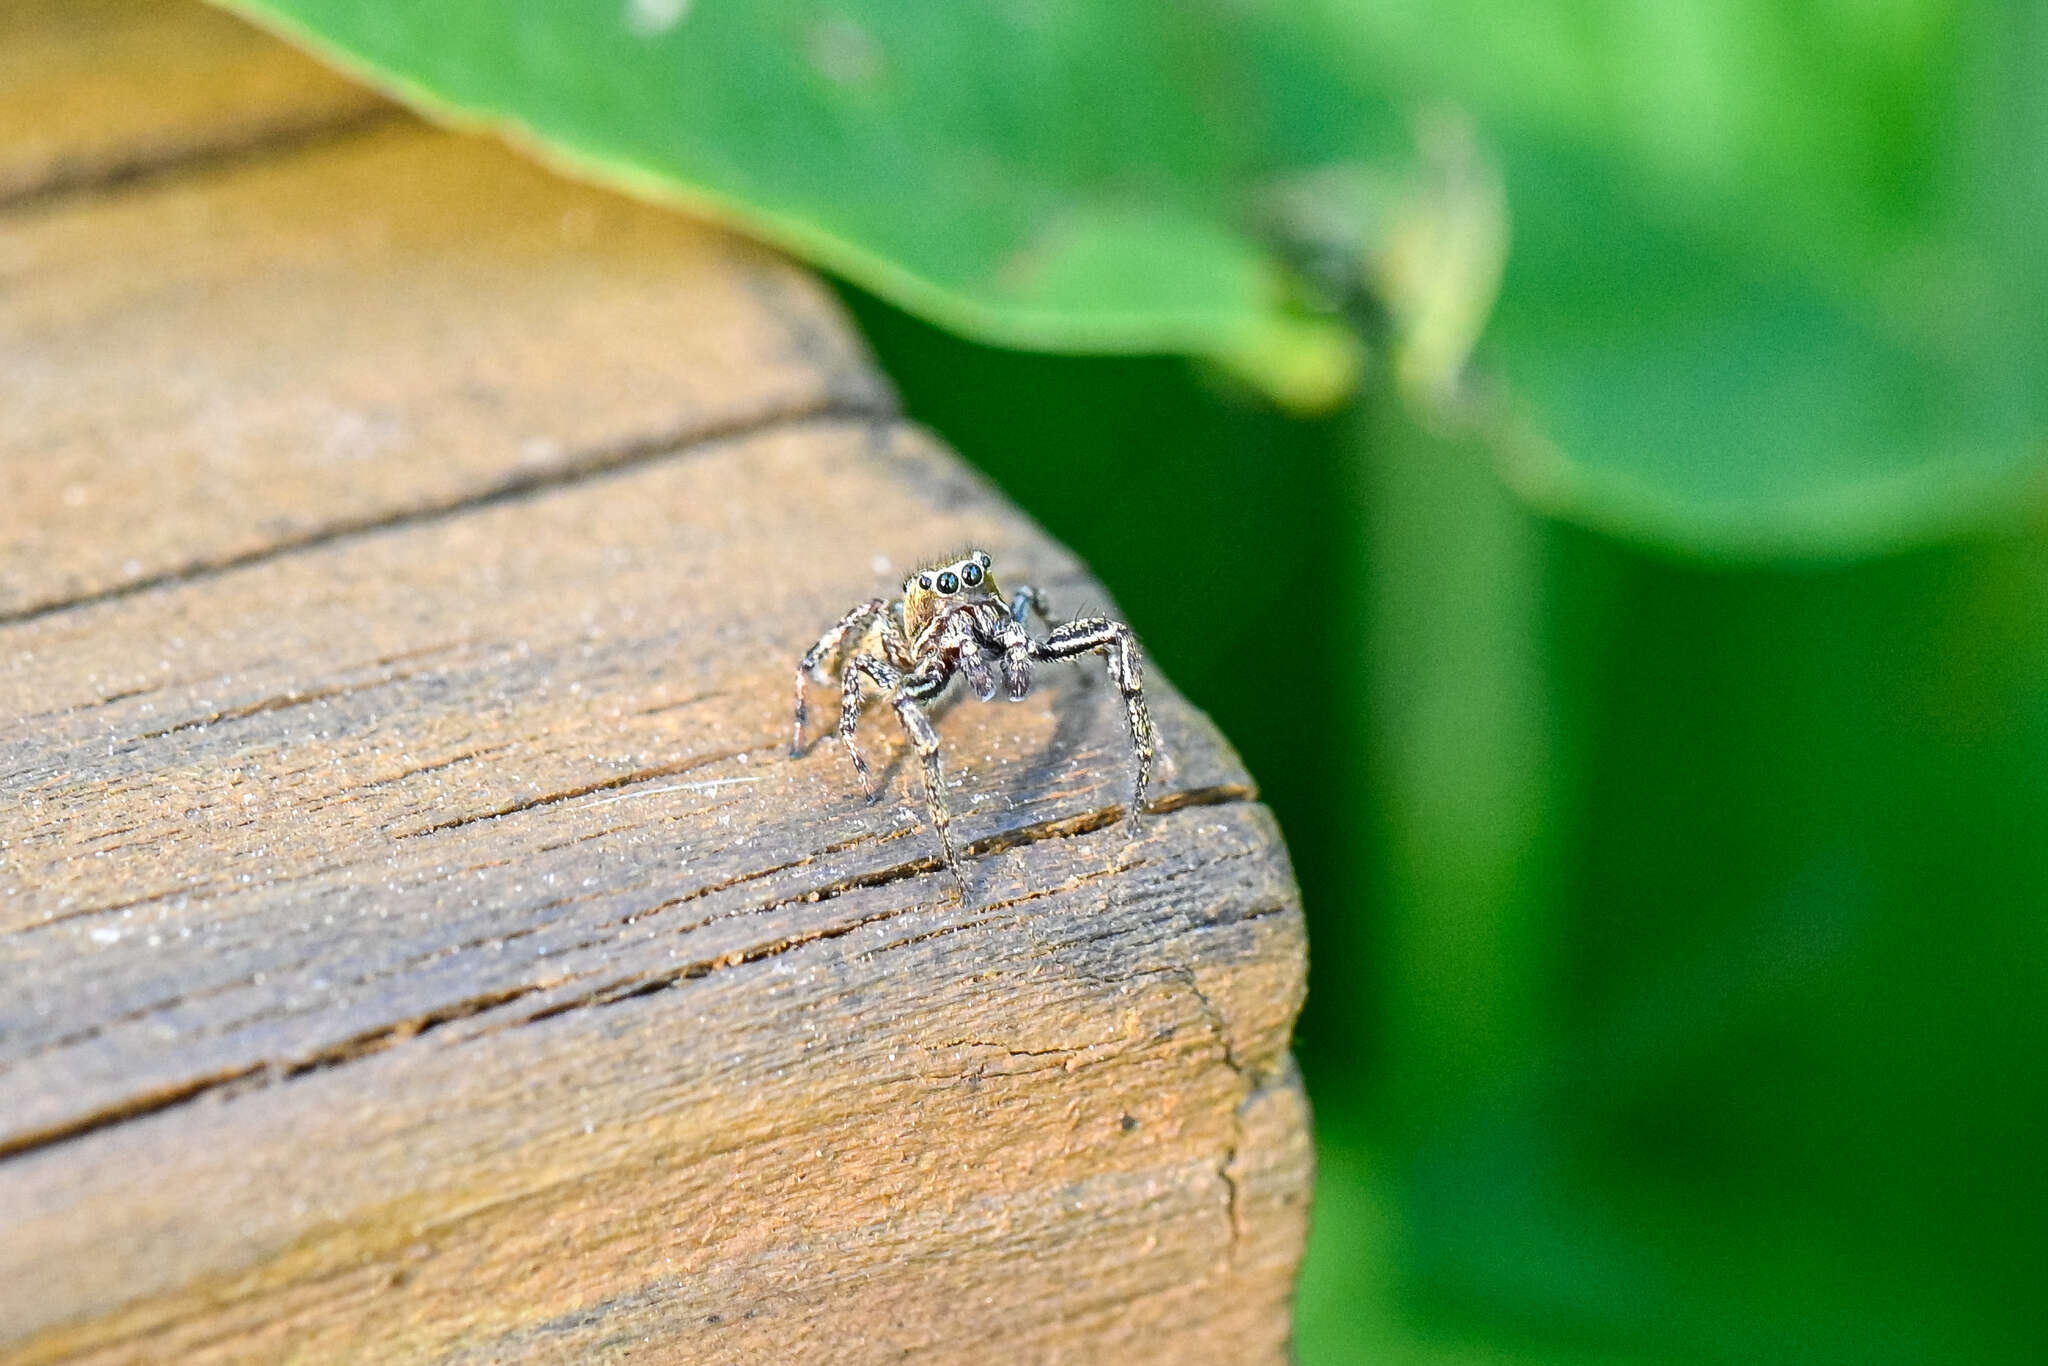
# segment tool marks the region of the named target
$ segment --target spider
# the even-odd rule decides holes
[[[1156,750],[1156,734],[1143,693],[1141,656],[1134,634],[1124,623],[1096,616],[1055,624],[1038,589],[1023,585],[1006,604],[985,551],[973,550],[950,562],[922,568],[905,579],[901,596],[889,602],[877,597],[851,609],[806,652],[797,666],[792,758],[803,753],[807,681],[841,684],[838,733],[869,801],[877,796],[869,765],[854,740],[868,686],[887,698],[922,762],[928,810],[947,866],[965,897],[966,878],[953,844],[937,735],[925,706],[938,698],[956,675],[964,675],[981,701],[992,700],[1000,686],[1014,702],[1030,692],[1033,663],[1100,651],[1106,658],[1109,677],[1122,694],[1135,761],[1135,782],[1125,819],[1134,821],[1142,808]],[[1035,613],[1048,629],[1044,639],[1034,639],[1025,624],[1027,610]]]

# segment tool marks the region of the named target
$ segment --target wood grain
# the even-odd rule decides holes
[[[232,17],[180,0],[0,0],[0,205],[113,184],[214,159],[278,150],[373,123],[395,113],[384,101],[294,54]]]
[[[1129,748],[1099,666],[1052,669],[1024,703],[951,705],[939,720],[971,885],[956,899],[887,715],[870,716],[886,790],[868,806],[835,744],[786,754],[791,662],[833,616],[925,555],[976,543],[1070,611],[1111,605],[1081,567],[929,438],[903,422],[825,293],[793,268],[703,227],[559,183],[488,146],[388,120],[289,148],[165,160],[146,180],[31,197],[1,211],[0,362],[12,416],[0,444],[0,1350],[0,1361],[1280,1362],[1311,1174],[1304,1099],[1285,1050],[1303,987],[1302,923],[1280,836],[1226,742],[1155,674],[1167,765],[1151,812],[1123,822]]]
[[[0,355],[11,447],[37,456],[0,465],[0,615],[19,616],[613,464],[706,435],[815,411],[886,411],[890,399],[819,286],[772,256],[678,216],[566,184],[493,146],[400,122],[278,156],[100,195],[64,197],[0,216]]]

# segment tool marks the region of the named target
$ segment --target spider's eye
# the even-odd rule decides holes
[[[939,591],[943,594],[952,594],[959,586],[959,579],[950,571],[940,573],[937,577],[937,584]]]
[[[986,552],[976,552],[974,558],[984,569],[988,568],[991,563],[990,558]]]
[[[981,564],[971,561],[962,568],[961,577],[963,582],[970,586],[978,585],[984,577]]]
[[[932,586],[932,581],[931,576],[927,575],[919,576],[918,583],[920,587],[929,590]]]

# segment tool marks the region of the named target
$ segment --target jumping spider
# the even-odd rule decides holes
[[[947,866],[965,895],[965,873],[953,846],[937,736],[924,705],[936,700],[956,675],[963,673],[981,701],[992,700],[1000,685],[1012,701],[1023,698],[1031,687],[1033,661],[1059,660],[1098,650],[1106,656],[1109,677],[1122,694],[1136,763],[1134,788],[1125,819],[1134,820],[1142,807],[1156,749],[1156,734],[1143,695],[1141,657],[1134,635],[1125,624],[1097,616],[1054,624],[1038,589],[1024,585],[1006,604],[985,551],[974,550],[951,562],[921,569],[904,580],[902,596],[891,601],[875,598],[852,609],[818,640],[797,665],[793,757],[802,753],[807,680],[841,685],[838,733],[869,801],[877,795],[868,764],[854,740],[864,700],[864,682],[888,699],[923,764],[927,804]],[[1024,624],[1029,609],[1049,628],[1043,639],[1034,639]]]

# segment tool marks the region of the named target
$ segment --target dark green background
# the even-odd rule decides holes
[[[1670,1361],[1898,1363],[2040,1361],[2048,1343],[2048,537],[2000,532],[1832,566],[1716,567],[1540,519],[1507,494],[1480,451],[1424,433],[1385,398],[1319,423],[1287,422],[1176,361],[1050,359],[965,344],[850,289],[847,298],[907,404],[1097,568],[1165,671],[1237,742],[1289,836],[1310,915],[1313,973],[1299,1051],[1317,1109],[1322,1177],[1297,1329],[1303,1363]]]

